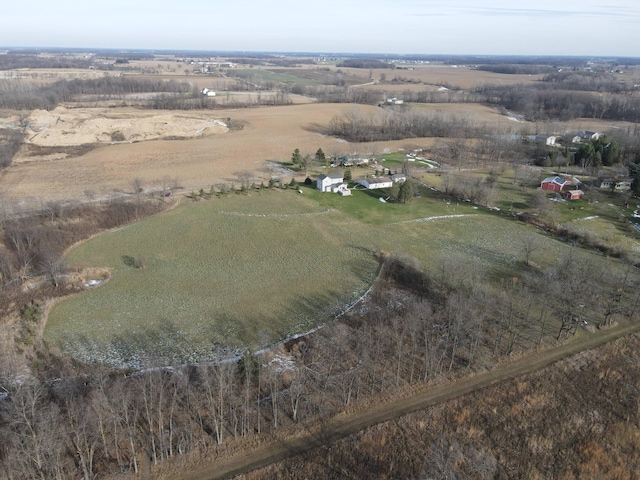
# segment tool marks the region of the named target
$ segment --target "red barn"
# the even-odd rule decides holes
[[[549,177],[543,180],[541,186],[542,189],[545,190],[558,192],[562,191],[563,187],[569,183],[568,181],[558,176],[553,177]]]

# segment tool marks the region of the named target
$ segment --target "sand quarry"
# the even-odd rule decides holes
[[[61,146],[71,146],[89,144],[106,144],[155,140],[167,138],[189,138],[224,133],[228,130],[227,125],[222,120],[208,116],[184,113],[148,111],[128,109],[86,108],[70,109],[58,107],[52,111],[36,110],[26,119],[30,126],[27,130],[27,142],[40,146],[50,147]]]
[[[274,162],[288,162],[295,147],[303,153],[313,155],[320,146],[329,155],[341,155],[354,152],[379,154],[404,148],[427,148],[444,139],[412,139],[364,144],[351,144],[339,139],[319,134],[317,127],[327,125],[333,117],[357,108],[366,116],[378,107],[343,104],[303,104],[288,106],[217,110],[199,112],[143,110],[130,107],[102,109],[98,108],[58,108],[50,112],[34,111],[28,119],[28,142],[18,154],[11,166],[0,172],[0,198],[5,209],[38,208],[44,202],[52,200],[81,200],[105,198],[115,194],[132,193],[134,179],[140,179],[143,189],[152,190],[168,185],[180,185],[186,192],[221,183],[238,183],[239,173],[251,171],[257,184],[274,176],[284,176],[281,171],[270,169]],[[463,114],[481,122],[514,126],[514,122],[490,107],[481,105],[443,104],[436,107],[459,115]],[[91,145],[84,154],[74,156],[64,149],[72,149],[80,145]],[[229,120],[242,128],[228,129]],[[1,118],[5,127],[12,119]],[[527,124],[517,124],[519,129]]]

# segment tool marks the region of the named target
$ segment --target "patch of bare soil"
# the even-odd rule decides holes
[[[385,147],[392,151],[411,142],[404,141],[386,142],[382,144],[352,144],[316,133],[310,126],[325,125],[335,116],[356,108],[368,112],[375,108],[340,104],[310,104],[278,107],[264,107],[208,111],[193,115],[182,112],[149,112],[129,108],[108,110],[109,118],[117,119],[124,116],[124,121],[135,125],[139,116],[153,129],[153,122],[148,116],[168,115],[180,121],[188,121],[187,117],[202,118],[203,124],[211,124],[216,119],[231,119],[231,125],[241,124],[244,128],[220,134],[194,137],[178,140],[161,139],[135,142],[106,142],[81,156],[71,157],[49,151],[49,157],[27,158],[23,149],[10,167],[0,172],[0,183],[6,203],[24,202],[26,209],[29,199],[37,204],[43,201],[93,198],[109,195],[115,191],[130,192],[133,178],[140,179],[145,190],[161,184],[167,179],[187,190],[205,188],[215,183],[237,184],[239,172],[250,171],[256,175],[256,182],[267,181],[273,175],[266,161],[288,162],[295,147],[303,153],[313,155],[320,147],[329,155],[342,155],[355,151],[381,153]],[[91,132],[94,138],[112,123],[82,118],[78,122],[79,127]],[[112,132],[124,130],[121,124],[110,128]],[[63,136],[64,128],[55,134]],[[38,147],[52,149],[61,147]]]
[[[51,111],[35,110],[27,119],[29,126],[26,142],[40,146],[54,147],[93,144],[109,144],[119,142],[135,142],[171,138],[188,138],[201,137],[214,134],[224,133],[229,129],[222,119],[214,118],[210,115],[202,115],[191,113],[144,111],[132,109],[113,109],[89,108],[69,109],[60,106]]]

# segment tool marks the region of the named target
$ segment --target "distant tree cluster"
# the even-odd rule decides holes
[[[92,60],[59,55],[43,56],[28,54],[7,54],[5,55],[0,55],[0,70],[5,70],[25,68],[88,68],[93,64]]]
[[[468,92],[453,88],[440,91],[413,91],[407,90],[398,95],[404,102],[417,103],[481,103],[485,101],[484,95],[473,92]]]
[[[562,71],[555,71],[544,76],[541,81],[552,84],[556,87],[568,90],[589,91],[603,93],[621,93],[635,90],[633,85],[623,83],[612,74],[583,71],[564,70]]]
[[[539,65],[517,64],[492,64],[490,65],[480,65],[475,68],[478,70],[487,71],[501,74],[534,75],[549,73],[556,70],[555,68],[549,65]]]
[[[584,117],[590,118],[636,122],[640,121],[640,98],[635,96],[610,94],[594,95],[593,93],[563,89],[561,84],[557,85],[547,82],[541,84],[531,85],[488,85],[479,87],[476,91],[485,95],[489,103],[498,105],[521,114],[531,121],[560,120],[567,120]]]
[[[105,97],[134,93],[155,93],[162,92],[185,93],[190,92],[192,88],[188,83],[182,82],[145,79],[137,79],[125,76],[121,77],[107,76],[95,79],[84,79],[62,80],[46,85],[10,80],[0,80],[0,108],[16,110],[26,110],[41,109],[50,110],[54,108],[61,102],[72,102],[77,95],[96,95]]]
[[[574,155],[574,163],[580,165],[584,168],[591,166],[597,167],[604,166],[610,166],[621,162],[622,158],[617,142],[608,138],[605,134],[597,139],[591,139],[588,143],[582,143]]]
[[[374,115],[364,115],[355,109],[342,115],[334,117],[326,128],[328,134],[353,142],[366,142],[421,137],[473,137],[475,133],[475,127],[471,121],[465,117],[429,112],[423,112],[412,110],[397,111],[393,110],[386,110]]]
[[[346,59],[339,63],[336,67],[344,67],[357,68],[370,69],[377,68],[375,69],[393,68],[393,65],[376,59],[366,58],[355,58],[353,59]]]

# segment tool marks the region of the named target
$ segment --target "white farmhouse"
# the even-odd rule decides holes
[[[209,89],[205,87],[202,91],[202,94],[206,96],[216,96],[216,92]]]
[[[367,189],[372,189],[391,188],[393,185],[393,181],[388,177],[371,177],[369,178],[360,179],[358,183]]]
[[[324,192],[339,192],[344,195],[341,191],[348,191],[347,185],[344,181],[343,175],[337,174],[326,175],[321,173],[317,178],[317,190]]]

